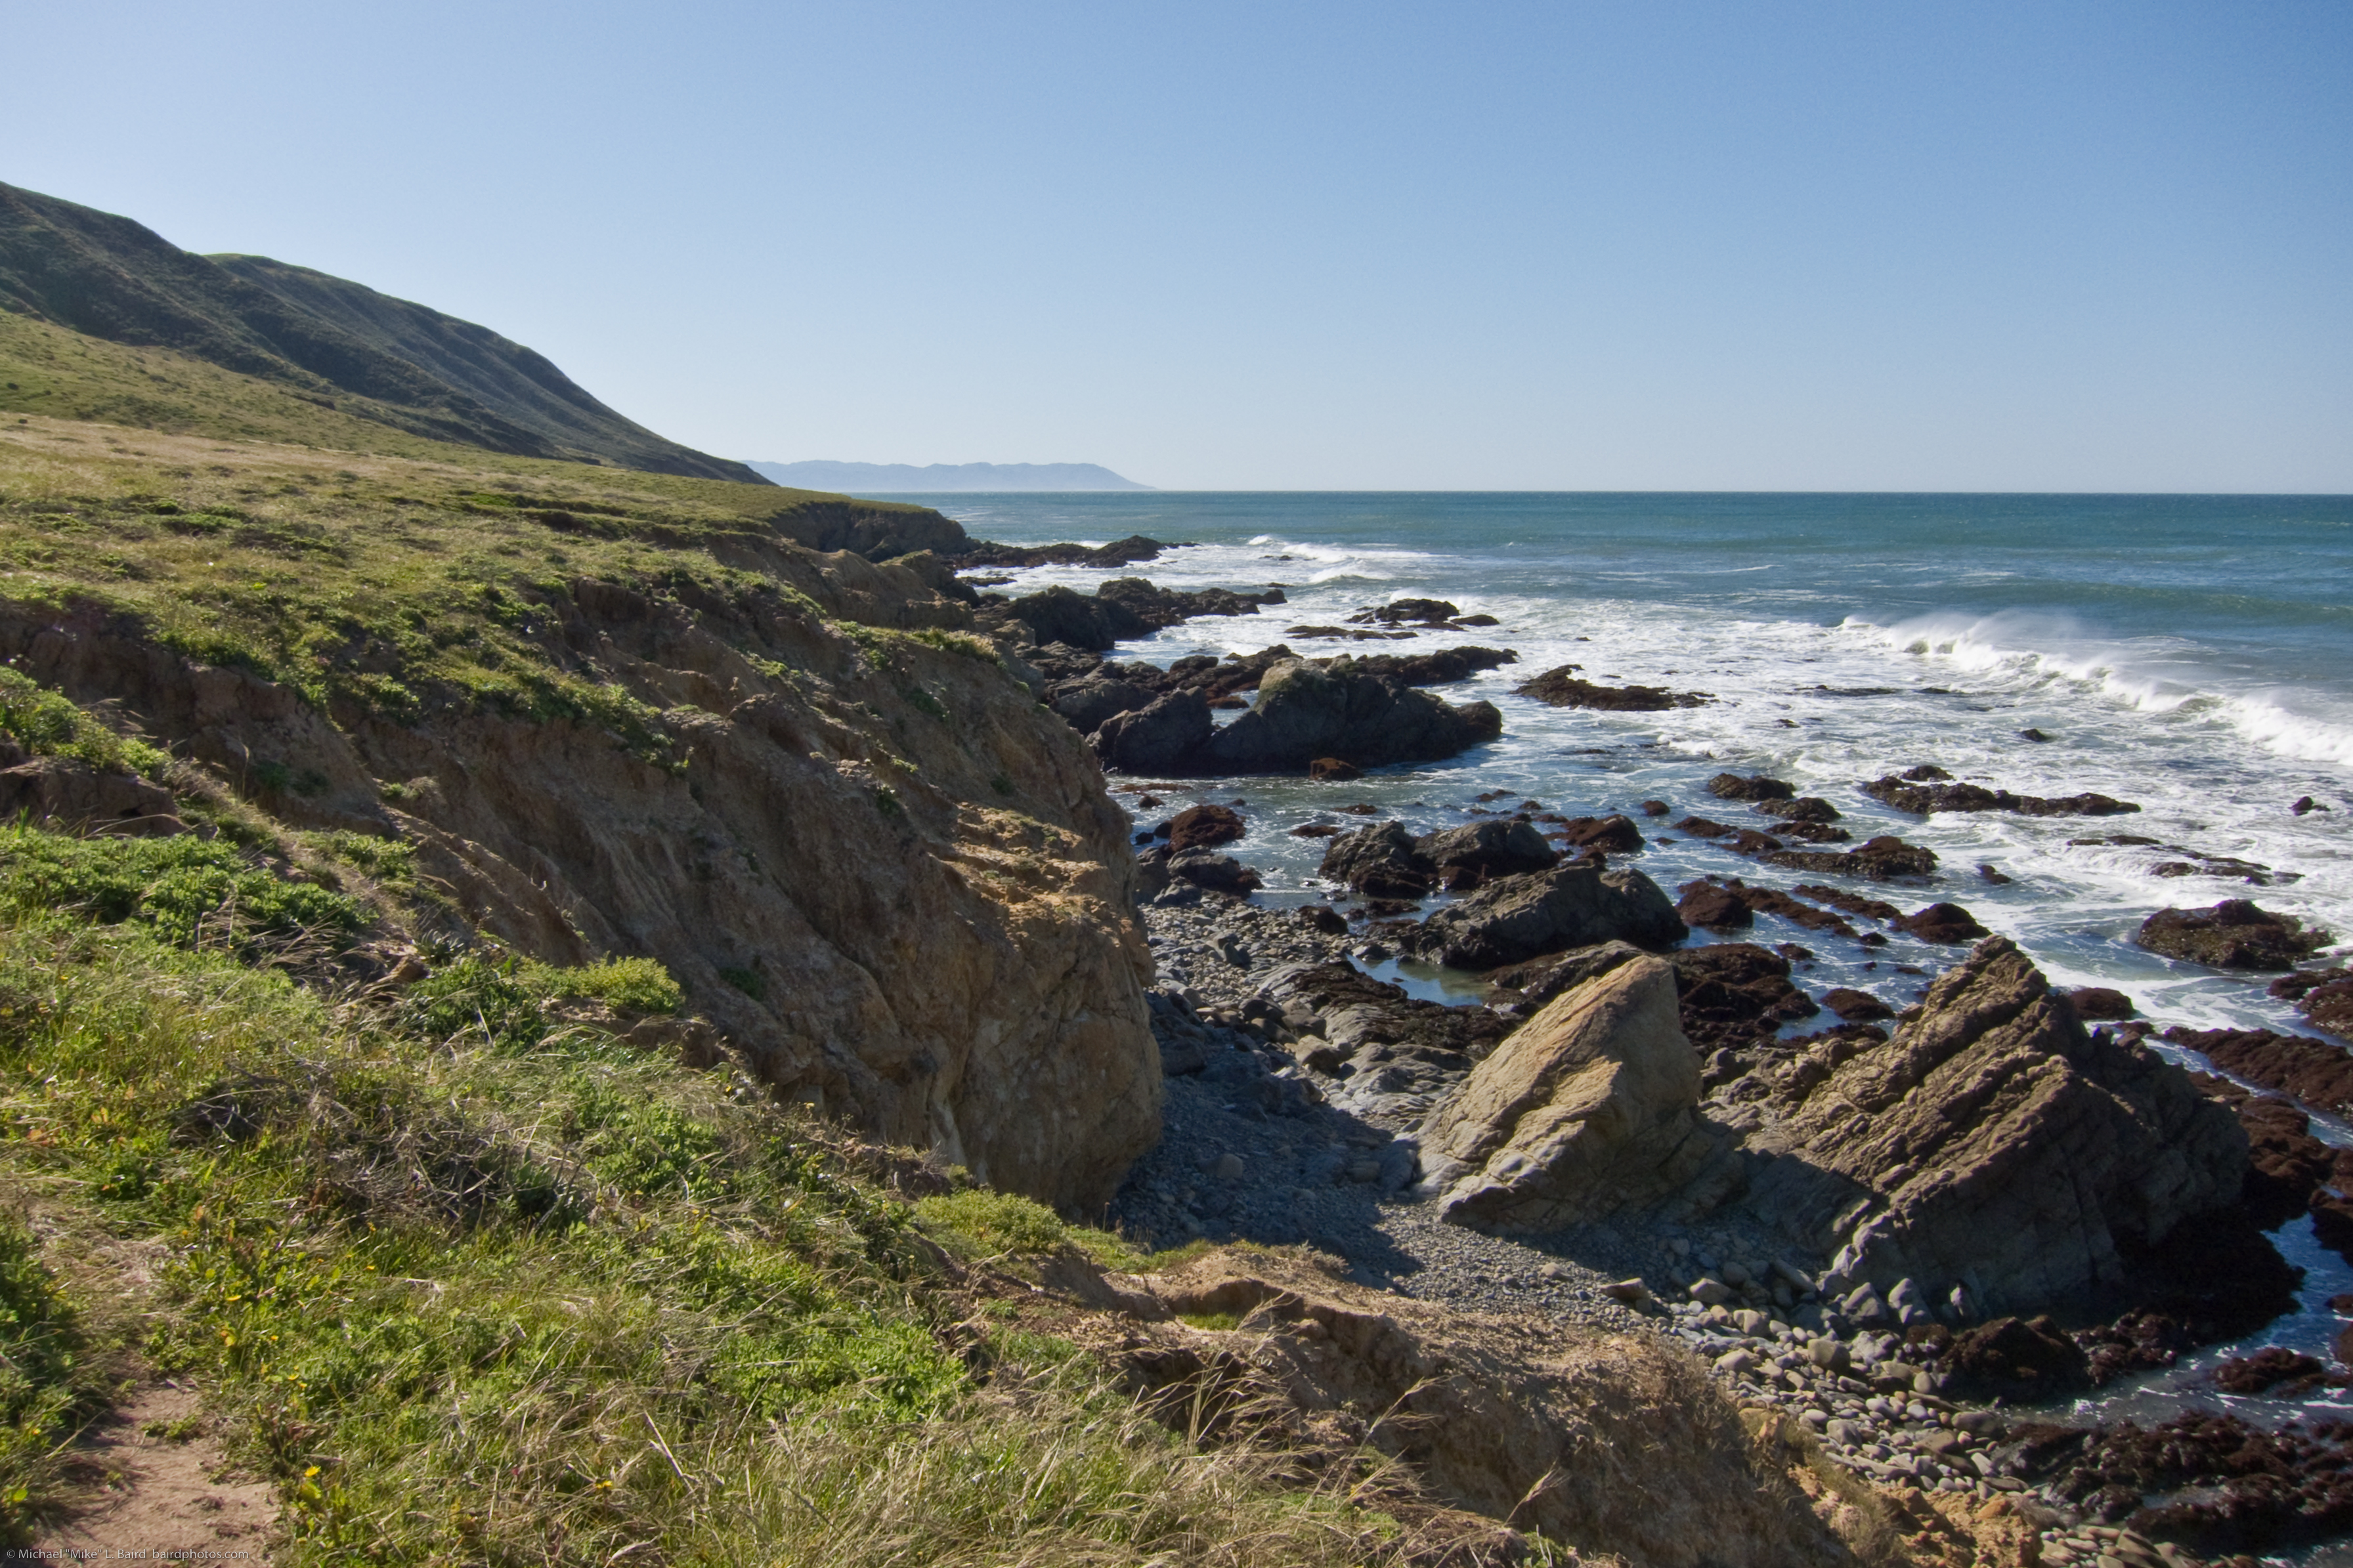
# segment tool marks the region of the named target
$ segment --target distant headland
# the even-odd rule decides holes
[[[788,463],[750,462],[747,466],[781,486],[847,493],[889,494],[1001,491],[1145,490],[1154,488],[1134,482],[1098,465],[1084,463],[986,463],[913,465],[812,460]]]

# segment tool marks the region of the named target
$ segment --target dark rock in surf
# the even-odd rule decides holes
[[[1430,890],[1437,879],[1436,867],[1421,854],[1415,838],[1401,824],[1391,820],[1333,838],[1318,868],[1318,874],[1373,897],[1391,899],[1419,898]]]
[[[2226,969],[2285,972],[2332,940],[2326,931],[2304,926],[2295,917],[2267,912],[2248,900],[2230,900],[2202,910],[2166,908],[2147,919],[2135,937],[2140,946],[2163,955]]]
[[[2272,997],[2296,1003],[2303,1013],[2315,1025],[2332,1033],[2353,1039],[2353,968],[2340,965],[2322,969],[2292,973],[2272,983],[2267,991]]]
[[[1820,1002],[1842,1021],[1850,1023],[1878,1021],[1894,1016],[1894,1009],[1884,1001],[1870,994],[1851,988],[1839,987],[1823,994]]]
[[[1518,661],[1516,652],[1470,645],[1409,655],[1368,655],[1354,657],[1350,661],[1356,672],[1393,677],[1410,685],[1422,686],[1455,682],[1485,670]]]
[[[1445,759],[1501,734],[1501,715],[1491,703],[1478,702],[1456,706],[1391,677],[1358,674],[1343,659],[1325,668],[1302,660],[1277,665],[1265,675],[1253,709],[1202,742],[1182,765],[1186,772],[1213,773],[1302,773],[1316,758],[1335,757],[1362,767]]]
[[[1308,778],[1317,782],[1346,782],[1362,778],[1362,770],[1352,763],[1337,758],[1324,757],[1311,760],[1308,768]]]
[[[1956,904],[1939,901],[1911,915],[1900,917],[1892,922],[1894,929],[1925,942],[1940,944],[1957,944],[1974,942],[1989,934],[1968,911]]]
[[[1211,890],[1242,898],[1263,885],[1259,872],[1230,857],[1204,848],[1198,848],[1171,855],[1166,864],[1169,875]]]
[[[2313,1110],[2339,1118],[2353,1117],[2353,1055],[2336,1044],[2306,1037],[2280,1034],[2266,1030],[2196,1030],[2177,1025],[2163,1031],[2162,1039],[2197,1051],[2220,1068],[2262,1087],[2287,1093]]]
[[[1096,597],[1083,596],[1068,587],[1056,585],[1014,600],[1005,606],[1006,614],[1027,627],[1038,645],[1062,643],[1077,649],[1100,652],[1113,647],[1119,640],[1144,636],[1151,628],[1123,606]]]
[[[1746,929],[1754,924],[1754,912],[1738,892],[1714,883],[1694,880],[1680,889],[1676,914],[1690,926],[1721,931]]]
[[[1963,783],[1908,783],[1903,778],[1889,774],[1862,787],[1864,794],[1895,808],[1922,815],[1942,812],[1969,813],[1998,810],[2036,817],[2101,816],[2137,813],[2140,806],[2092,792],[2059,798],[2034,797]]]
[[[1039,546],[1016,546],[984,541],[972,541],[968,548],[943,557],[948,564],[958,569],[1054,565],[1117,567],[1154,559],[1166,549],[1178,548],[1138,535],[1099,547],[1065,542]]]
[[[1478,822],[1425,836],[1414,842],[1418,858],[1441,872],[1468,868],[1488,878],[1547,869],[1561,858],[1533,826],[1525,821],[1504,819]]]
[[[1794,787],[1786,782],[1761,775],[1745,777],[1728,772],[1715,775],[1705,786],[1710,794],[1723,799],[1758,803],[1791,800],[1796,795]]]
[[[1754,807],[1761,813],[1790,823],[1828,824],[1841,820],[1841,816],[1832,804],[1820,797],[1809,797],[1757,799]]]
[[[2079,1018],[2087,1022],[2121,1021],[2133,1017],[2135,1007],[2128,995],[2119,991],[2105,987],[2078,987],[2066,994]]]
[[[1093,676],[1058,683],[1049,688],[1048,701],[1058,714],[1082,734],[1090,734],[1117,714],[1143,709],[1156,700],[1155,690],[1134,682]]]
[[[1173,819],[1168,844],[1173,853],[1232,842],[1244,837],[1248,829],[1244,819],[1229,807],[1216,805],[1200,805],[1187,808]]]
[[[1630,853],[1643,848],[1646,841],[1632,821],[1622,814],[1603,817],[1578,817],[1566,820],[1555,831],[1556,836],[1570,846],[1582,850],[1599,850],[1613,853]]]
[[[1233,616],[1257,614],[1261,605],[1285,604],[1285,595],[1280,587],[1256,592],[1212,588],[1188,592],[1162,588],[1143,578],[1115,578],[1097,587],[1095,599],[1116,606],[1146,629],[1158,630],[1200,616]]]
[[[1677,693],[1662,688],[1632,685],[1618,688],[1601,686],[1577,678],[1575,672],[1582,667],[1572,664],[1556,668],[1514,688],[1515,694],[1530,697],[1552,706],[1577,708],[1609,711],[1658,711],[1698,706],[1714,700],[1708,693]]]
[[[1856,876],[1876,880],[1933,877],[1937,861],[1933,850],[1908,845],[1896,837],[1883,836],[1867,841],[1856,850],[1846,852],[1779,850],[1765,855],[1766,863],[1793,869]]]

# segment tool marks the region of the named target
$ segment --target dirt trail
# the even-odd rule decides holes
[[[38,1531],[31,1543],[33,1554],[114,1562],[174,1560],[267,1563],[270,1559],[270,1535],[279,1507],[271,1487],[232,1468],[193,1390],[154,1381],[93,1426],[83,1439],[80,1455],[90,1481],[65,1518]]]

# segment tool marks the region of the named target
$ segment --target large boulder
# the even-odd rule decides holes
[[[1094,676],[1057,683],[1049,689],[1048,700],[1054,710],[1082,734],[1091,734],[1115,715],[1143,709],[1155,700],[1155,691],[1135,681]]]
[[[1198,690],[1187,689],[1170,693],[1138,710],[1119,713],[1104,721],[1089,739],[1103,767],[1135,773],[1174,773],[1187,771],[1187,761],[1212,733],[1214,725],[1207,700]]]
[[[1540,1232],[1598,1220],[1622,1206],[1654,1202],[1673,1195],[1708,1166],[1719,1145],[1696,1115],[1701,1086],[1699,1058],[1679,1026],[1673,971],[1663,960],[1644,956],[1617,966],[1556,999],[1500,1045],[1432,1115],[1422,1134],[1428,1184],[1439,1192],[1442,1216],[1455,1223],[1496,1229]]]
[[[2249,1166],[2249,1139],[2227,1109],[2200,1096],[2182,1069],[2110,1033],[2087,1034],[2073,1009],[2011,942],[1994,936],[1936,982],[1921,1007],[1884,1045],[1831,1038],[1791,1065],[1775,1086],[1778,1121],[1750,1138],[1752,1154],[1776,1157],[1755,1179],[1750,1206],[1834,1257],[1831,1283],[1890,1288],[1908,1278],[1940,1300],[1958,1283],[1980,1311],[2026,1310],[2126,1281],[2131,1257],[2156,1247],[2186,1220],[2235,1205]]]
[[[1683,941],[1690,932],[1662,891],[1644,873],[1630,868],[1608,868],[1589,858],[1542,871],[1499,878],[1459,903],[1434,914],[1406,939],[1417,953],[1454,967],[1482,970],[1522,963],[1541,955],[1620,940],[1649,949],[1664,949]]]
[[[1027,626],[1038,645],[1060,642],[1080,649],[1101,651],[1111,648],[1120,640],[1145,636],[1151,628],[1133,612],[1116,601],[1082,595],[1059,584],[1011,601],[1006,612]]]
[[[1393,676],[1357,672],[1344,659],[1324,666],[1299,660],[1276,666],[1261,679],[1256,705],[1210,738],[1192,760],[1192,771],[1219,773],[1302,773],[1317,758],[1335,758],[1363,767],[1446,759],[1501,733],[1501,714],[1488,702],[1454,706]]]
[[[1487,819],[1421,837],[1414,843],[1419,855],[1440,872],[1471,871],[1488,878],[1546,869],[1556,864],[1560,857],[1531,824],[1518,819]]]

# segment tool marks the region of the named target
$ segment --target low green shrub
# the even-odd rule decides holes
[[[682,1003],[682,988],[658,960],[649,957],[609,958],[595,964],[570,969],[535,965],[529,968],[526,978],[553,997],[575,997],[599,1000],[619,1011],[647,1014],[672,1014]]]
[[[148,926],[175,943],[192,943],[202,935],[227,940],[243,951],[265,938],[316,934],[345,942],[366,923],[365,913],[353,900],[274,869],[228,843],[193,837],[81,838],[21,826],[0,827],[0,906],[21,914],[68,910],[105,924],[130,922]]]
[[[61,694],[44,688],[20,671],[0,666],[0,732],[16,741],[33,755],[51,755],[80,761],[101,772],[137,773],[161,782],[170,761],[165,752],[146,742],[119,736]]]

